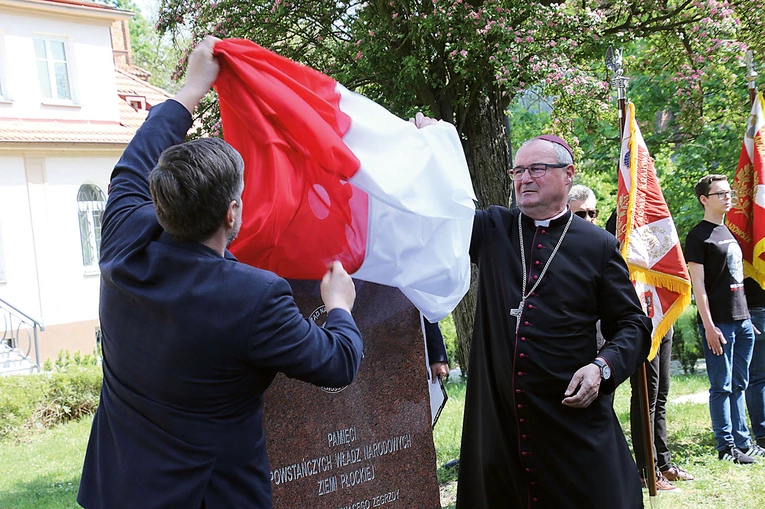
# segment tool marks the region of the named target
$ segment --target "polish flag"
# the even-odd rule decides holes
[[[634,104],[630,103],[622,139],[621,154],[619,162],[617,205],[617,238],[621,244],[621,252],[629,267],[630,275],[647,316],[652,319],[653,327],[652,346],[647,359],[653,359],[664,336],[691,301],[691,285],[680,242],[674,223],[661,190],[653,162],[636,121]]]
[[[470,275],[469,248],[474,212],[474,194],[460,139],[453,125],[442,121],[420,129],[313,69],[273,53],[249,41],[232,39],[219,42],[214,48],[221,67],[215,86],[219,99],[224,139],[239,151],[245,162],[242,229],[229,249],[242,262],[294,279],[321,279],[330,261],[339,260],[355,278],[399,288],[431,322],[449,314],[468,290]]]
[[[737,239],[743,252],[745,275],[753,278],[763,287],[765,287],[765,116],[763,112],[763,96],[759,92],[753,104],[742,146],[739,163],[732,186],[733,191],[737,194],[731,209],[726,215],[726,225]]]

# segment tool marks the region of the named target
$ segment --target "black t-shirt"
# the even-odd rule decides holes
[[[703,220],[687,234],[685,252],[686,261],[703,265],[705,286],[712,318],[716,322],[727,322],[749,318],[744,287],[743,256],[739,245],[727,227]]]
[[[746,296],[749,309],[760,308],[765,308],[765,292],[755,280],[750,277],[747,277],[744,282]]]

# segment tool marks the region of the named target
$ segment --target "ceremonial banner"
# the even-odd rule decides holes
[[[765,137],[765,117],[763,113],[763,96],[759,93],[753,104],[742,146],[739,162],[732,188],[736,195],[731,209],[726,215],[726,225],[736,238],[743,252],[745,275],[754,278],[761,286],[765,287]]]
[[[621,251],[629,267],[630,274],[646,313],[653,323],[653,340],[648,359],[653,359],[665,334],[691,301],[691,288],[690,279],[675,226],[659,185],[653,162],[635,119],[634,104],[629,104],[625,128],[623,133],[619,166],[617,206],[617,237],[621,244]]]
[[[354,278],[399,288],[432,323],[448,315],[468,290],[470,275],[469,248],[474,212],[474,193],[459,137],[453,125],[443,122],[421,129],[310,68],[277,55],[249,41],[232,39],[217,43],[214,50],[222,68],[214,86],[219,96],[224,138],[240,152],[246,162],[242,229],[230,248],[240,261],[295,279],[321,279],[329,262],[339,259]]]

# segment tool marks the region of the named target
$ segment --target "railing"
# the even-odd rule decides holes
[[[0,298],[0,326],[4,325],[0,339],[0,343],[14,350],[25,360],[32,361],[29,357],[33,346],[35,357],[34,364],[39,372],[40,367],[38,341],[38,331],[44,331],[44,325]]]

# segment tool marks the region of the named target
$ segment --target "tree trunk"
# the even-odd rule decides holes
[[[463,144],[479,208],[487,208],[491,205],[508,205],[513,183],[507,174],[510,158],[504,119],[506,103],[497,89],[492,91],[478,99],[464,125],[463,133],[466,138]],[[467,377],[470,345],[472,336],[477,294],[477,268],[474,264],[471,268],[471,287],[467,294],[456,308],[453,317],[458,339],[458,348],[456,354],[456,360],[462,369],[463,375]]]

